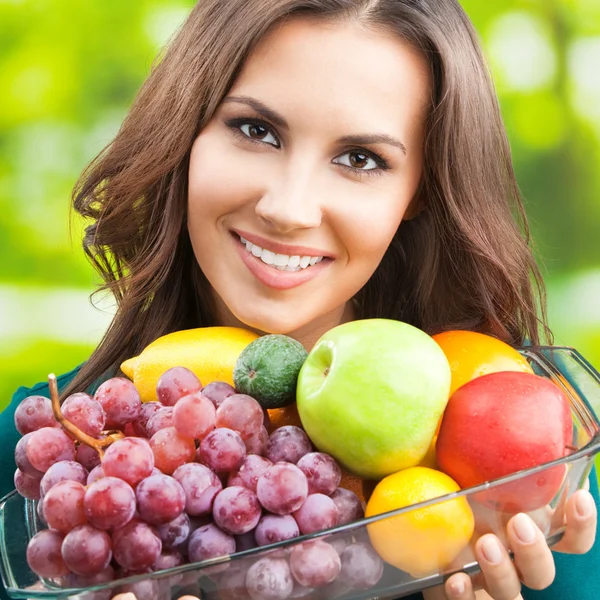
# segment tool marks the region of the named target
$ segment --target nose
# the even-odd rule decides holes
[[[271,185],[266,186],[264,193],[255,206],[255,211],[261,220],[280,233],[289,233],[295,230],[316,228],[321,225],[322,217],[321,196],[317,190],[318,185],[317,176],[313,169],[302,169],[274,181]]]

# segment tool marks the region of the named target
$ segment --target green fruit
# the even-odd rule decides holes
[[[448,401],[451,377],[448,361],[439,345],[426,333],[406,323],[383,319],[369,319],[351,322],[335,327],[322,336],[311,351],[301,370],[297,385],[297,408],[305,431],[319,450],[330,454],[348,470],[364,478],[378,480],[388,475],[419,463],[429,448],[439,420]]]
[[[301,343],[287,336],[278,334],[272,334],[260,337],[249,344],[241,353],[234,368],[234,382],[236,391],[252,396],[266,409],[280,408],[292,404],[296,399],[296,388],[298,375],[308,353]]]

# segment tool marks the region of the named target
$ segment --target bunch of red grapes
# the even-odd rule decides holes
[[[259,546],[265,546],[355,521],[363,517],[361,501],[353,492],[339,487],[342,469],[330,455],[315,451],[305,432],[300,427],[283,426],[268,434],[268,414],[254,398],[239,393],[227,383],[215,382],[204,387],[190,370],[178,366],[164,373],[157,385],[158,402],[142,403],[134,384],[126,378],[112,378],[102,384],[93,396],[78,392],[66,398],[61,407],[62,417],[93,438],[102,439],[107,430],[120,431],[126,436],[109,445],[103,454],[73,438],[55,418],[50,399],[35,395],[24,399],[14,414],[17,428],[22,435],[16,449],[15,486],[22,496],[39,501],[38,515],[47,526],[30,540],[27,551],[28,566],[41,577],[57,579],[75,588],[99,585],[117,579],[227,556]],[[383,563],[366,539],[336,536],[314,539],[276,549],[239,566],[226,560],[207,569],[221,597],[275,600],[304,597],[342,580],[346,589],[367,589],[375,585],[382,575]],[[117,591],[132,591],[141,599],[163,598],[158,580],[153,577],[93,597],[108,598]]]

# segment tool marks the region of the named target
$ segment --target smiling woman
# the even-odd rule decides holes
[[[405,321],[431,334],[456,328],[486,332],[516,346],[528,338],[535,344],[549,334],[545,321],[543,283],[529,247],[528,229],[496,97],[472,26],[456,0],[207,0],[198,3],[145,83],[115,139],[84,172],[75,190],[74,208],[89,221],[83,247],[117,302],[117,311],[103,340],[61,394],[81,391],[118,372],[119,365],[159,337],[177,330],[215,325],[236,325],[262,333],[286,333],[310,350],[319,337],[340,323],[374,316]],[[514,600],[523,583],[541,590],[549,587],[554,575],[554,559],[542,533],[528,516],[509,522],[508,534],[515,562],[494,536],[484,536],[475,553],[484,573],[478,598]],[[578,555],[592,548],[597,523],[594,499],[586,491],[577,491],[566,508],[566,534],[557,549]],[[567,590],[581,582],[577,570],[598,574],[600,557],[598,547],[559,576]],[[475,585],[466,574],[454,574],[434,595],[473,600]],[[11,455],[17,439],[8,413],[2,414],[7,431],[2,454]],[[598,598],[592,588],[586,596],[578,587],[577,600]],[[567,598],[549,588],[544,599]]]
[[[331,23],[299,19],[274,29],[253,51],[226,98],[192,145],[189,169],[188,230],[198,264],[214,290],[219,322],[279,333],[289,333],[310,347],[322,331],[354,316],[352,306],[346,303],[365,285],[381,261],[415,195],[422,174],[424,124],[431,97],[431,84],[426,62],[419,52],[390,34],[359,28],[352,22],[333,27]]]

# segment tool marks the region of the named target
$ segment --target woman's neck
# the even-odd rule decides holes
[[[349,322],[356,319],[356,308],[353,301],[348,301],[343,305],[323,315],[298,329],[287,332],[285,334],[297,340],[305,347],[307,351],[311,350],[321,336],[334,327],[343,323]],[[261,335],[268,333],[266,332],[249,326],[242,322],[234,316],[218,297],[216,304],[217,306],[217,323],[222,326],[238,327],[251,330]]]

